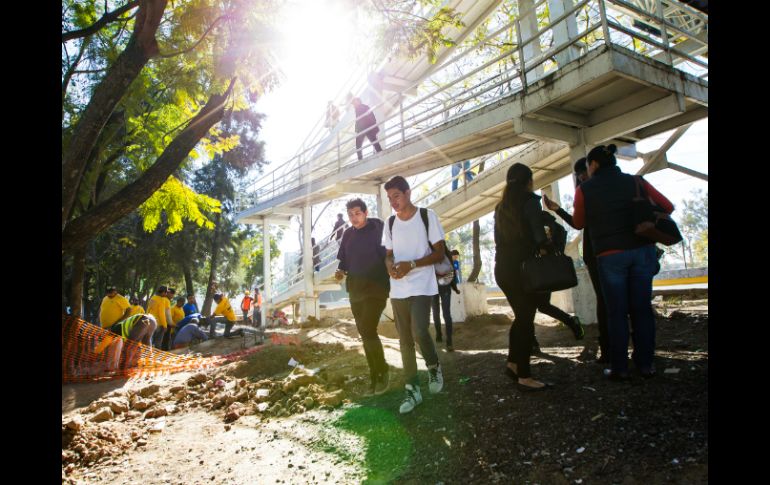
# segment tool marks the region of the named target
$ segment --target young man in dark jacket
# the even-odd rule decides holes
[[[347,276],[346,284],[357,329],[362,339],[371,379],[371,393],[381,394],[387,391],[389,384],[389,367],[384,358],[384,351],[377,332],[377,327],[388,297],[390,286],[389,276],[384,262],[386,251],[382,244],[383,220],[368,217],[366,204],[360,199],[353,199],[346,204],[347,211],[351,226],[344,231],[337,258],[340,262],[335,277],[338,281]]]

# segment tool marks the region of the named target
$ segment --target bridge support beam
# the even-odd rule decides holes
[[[574,15],[570,15],[557,24],[553,27],[554,37],[554,45],[558,46],[566,43],[569,39],[573,39],[577,37],[578,33],[576,18]],[[551,20],[556,19],[573,7],[572,2],[565,0],[548,0],[549,16]],[[576,46],[571,46],[559,53],[555,56],[559,69],[578,57],[578,50]]]
[[[263,238],[263,300],[260,325],[262,329],[266,328],[266,324],[268,312],[271,311],[270,300],[272,297],[271,278],[271,274],[270,270],[271,266],[270,239],[270,224],[267,218],[263,218],[262,222]]]
[[[300,320],[305,321],[310,317],[318,318],[320,311],[318,299],[315,295],[314,282],[313,249],[311,240],[312,220],[311,206],[307,205],[302,208],[302,232],[303,238],[302,261],[304,280],[304,297],[300,297]]]
[[[520,21],[522,43],[532,38],[538,33],[537,17],[534,11],[535,4],[535,0],[519,0],[519,13],[527,16]],[[541,55],[541,49],[539,40],[535,40],[526,45],[523,49],[524,61],[525,63]],[[526,80],[528,85],[532,84],[541,78],[544,73],[544,66],[541,64],[526,73]],[[533,66],[527,65],[528,70]],[[531,14],[527,15],[529,11]]]
[[[389,202],[386,191],[384,188],[384,184],[380,184],[377,197],[377,211],[380,218],[384,221],[392,215],[392,209]]]

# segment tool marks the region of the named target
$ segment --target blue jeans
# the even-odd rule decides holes
[[[470,170],[470,160],[465,160],[467,161],[454,163],[451,167],[451,174],[453,178],[452,182],[452,191],[457,190],[458,186],[458,181],[463,177],[455,178],[461,171],[465,171],[465,179],[466,183],[473,180],[473,174]]]
[[[639,371],[652,371],[655,346],[655,320],[651,302],[652,296],[652,281],[657,261],[654,244],[642,247],[604,256],[597,257],[599,274],[607,311],[611,369],[615,373],[623,374],[628,372],[628,349],[629,331],[628,320],[630,316],[632,330],[631,335],[634,347],[632,359]]]

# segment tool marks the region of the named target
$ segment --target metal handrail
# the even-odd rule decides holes
[[[583,39],[601,26],[589,17],[586,29],[580,31],[569,39],[532,59],[522,59],[520,53],[518,63],[515,59],[515,52],[534,41],[591,3],[598,3],[600,7],[600,19],[603,28],[634,37],[686,60],[706,68],[708,64],[674,48],[676,44],[665,47],[640,33],[633,33],[618,23],[608,24],[605,4],[633,11],[645,19],[700,42],[705,42],[685,30],[662,18],[621,0],[583,0],[520,43],[516,49],[510,49],[466,73],[404,106],[378,123],[377,127],[400,128],[391,131],[377,140],[381,143],[400,136],[402,142],[445,121],[432,124],[431,120],[514,79],[506,78],[479,92],[473,92],[478,87],[522,69],[526,72],[535,68],[556,54]],[[312,172],[314,179],[349,165],[349,160],[356,151],[352,144],[356,137],[355,133],[348,137],[342,137],[334,147],[317,154],[313,159],[306,163],[308,173]],[[437,95],[443,93],[508,56],[514,61],[513,65],[501,73],[488,77],[459,93],[467,97],[446,106],[443,98],[425,108],[424,103],[435,99]],[[298,176],[301,166],[289,168],[283,165],[284,173],[275,180],[266,180],[255,190],[259,199],[269,198],[302,183]],[[440,73],[445,68],[470,53],[475,48],[470,48],[442,64],[433,74]],[[537,12],[536,7],[504,27],[510,28],[511,24]],[[498,98],[521,87],[512,86],[498,94]],[[301,154],[302,157],[310,150],[318,147],[324,140],[305,149]],[[501,28],[487,38],[492,38],[508,30]],[[371,109],[389,104],[391,100],[385,99]],[[667,5],[679,8],[681,4],[668,0]],[[327,162],[322,161],[328,156],[337,154],[336,158]],[[601,40],[605,43],[615,41],[611,38]],[[421,82],[410,85],[409,89],[417,87]],[[349,149],[342,150],[341,145],[350,145]],[[401,121],[407,114],[408,122]],[[409,112],[416,107],[418,112]],[[420,126],[425,122],[429,122],[427,126]],[[411,130],[418,130],[415,135]],[[682,9],[689,14],[687,8]],[[700,19],[704,17],[695,15]]]

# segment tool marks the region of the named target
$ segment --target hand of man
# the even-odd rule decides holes
[[[411,268],[411,262],[399,262],[394,265],[391,275],[396,279],[400,279],[410,272]]]
[[[560,207],[558,204],[553,201],[549,199],[547,195],[543,194],[543,202],[547,209],[554,211],[558,210]]]
[[[334,274],[335,280],[339,281],[343,279],[344,275],[345,275],[343,271],[338,269],[338,270],[335,271],[335,276]]]

